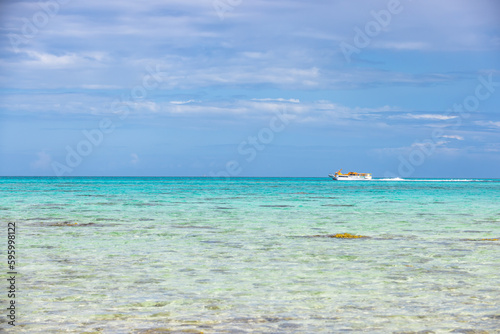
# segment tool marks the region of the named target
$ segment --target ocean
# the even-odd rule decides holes
[[[7,332],[26,333],[331,333],[354,332],[379,333],[500,333],[500,180],[450,179],[375,179],[371,181],[333,181],[328,178],[107,178],[91,177],[57,178],[2,177],[0,181],[0,219],[4,233],[0,245],[2,257],[1,325]],[[8,267],[8,240],[15,240],[15,265]],[[10,305],[15,304],[15,326],[9,325]],[[14,276],[15,296],[8,292],[11,287]],[[15,233],[7,229],[15,225]]]

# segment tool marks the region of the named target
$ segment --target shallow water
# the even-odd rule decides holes
[[[17,223],[17,332],[34,333],[60,332],[133,333],[189,332],[218,333],[327,333],[348,331],[377,333],[430,331],[439,332],[496,331],[500,322],[500,240],[500,214],[500,180],[378,180],[358,182],[335,182],[325,178],[239,178],[228,180],[208,178],[0,178],[0,220],[7,235],[7,222]],[[349,233],[367,238],[346,239],[331,238],[336,233]],[[3,317],[2,327],[12,330]]]

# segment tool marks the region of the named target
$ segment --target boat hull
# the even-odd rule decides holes
[[[373,176],[369,175],[341,175],[329,174],[329,175],[333,180],[338,181],[360,181],[371,180]]]

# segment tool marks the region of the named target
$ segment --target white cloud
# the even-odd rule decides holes
[[[475,124],[486,127],[491,128],[500,128],[500,121],[494,122],[496,121],[476,121]]]
[[[87,52],[79,54],[75,53],[67,53],[59,55],[38,51],[30,51],[25,52],[28,59],[20,61],[20,65],[42,68],[44,69],[49,68],[57,69],[62,68],[68,68],[86,66],[104,61],[107,57],[103,52]]]
[[[426,120],[448,120],[457,118],[459,116],[453,116],[437,114],[410,114],[412,113],[401,116],[398,117],[411,119]]]
[[[464,140],[464,137],[457,135],[443,135],[440,137],[446,138],[460,140]]]
[[[196,102],[195,100],[189,99],[191,100],[183,101],[170,101],[171,104],[179,105],[186,104],[194,102]]]
[[[421,142],[417,142],[413,143],[410,147],[411,149],[418,148],[422,148],[424,149],[432,145],[435,147],[443,146],[447,144],[449,142],[447,141],[442,140],[440,141],[434,141],[430,140],[430,141]]]
[[[267,118],[274,113],[281,112],[285,110],[294,123],[306,123],[312,125],[317,125],[329,123],[336,126],[347,126],[356,121],[359,127],[359,121],[371,120],[364,126],[371,127],[389,127],[383,120],[389,120],[391,114],[398,111],[399,108],[387,105],[369,108],[363,107],[351,107],[325,100],[302,102],[298,99],[294,98],[255,98],[251,99],[241,99],[230,101],[199,101],[195,104],[172,104],[171,102],[157,105],[160,113],[182,115],[221,115],[232,116],[236,115],[242,119],[253,118]]]
[[[81,61],[81,58],[76,55],[77,54],[72,53],[59,56],[51,54],[38,52],[34,51],[28,51],[27,54],[31,57],[26,63],[33,66],[48,67],[66,67],[72,65]]]

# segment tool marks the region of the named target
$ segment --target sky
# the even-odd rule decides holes
[[[0,176],[278,176],[325,177],[336,170],[370,172],[376,177],[500,178],[500,2],[493,0],[381,0],[360,1],[312,0],[154,0],[144,1],[8,0],[0,3]]]

